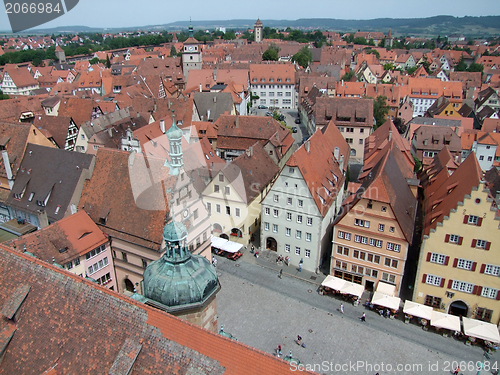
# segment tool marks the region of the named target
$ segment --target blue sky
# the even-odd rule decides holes
[[[402,1],[398,0],[357,0],[350,2],[343,0],[255,0],[245,1],[223,0],[185,0],[181,1],[165,0],[80,0],[75,8],[66,14],[42,26],[51,27],[80,25],[94,27],[126,27],[162,24],[176,21],[195,20],[260,19],[333,18],[342,19],[403,18],[415,18],[439,15],[450,15],[462,17],[466,15],[473,16],[500,15],[500,0],[456,0],[452,2],[441,0]],[[0,14],[0,30],[10,30],[10,26],[4,10]]]

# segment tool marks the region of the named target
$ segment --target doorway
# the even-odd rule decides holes
[[[468,310],[468,306],[463,301],[459,300],[452,303],[451,302],[448,313],[452,315],[459,316],[467,317]]]
[[[127,278],[126,280],[125,278],[125,286],[126,290],[130,292],[134,292],[134,286],[132,282]]]
[[[266,241],[266,249],[274,251],[277,251],[277,242],[274,238],[270,237],[268,237]]]
[[[372,281],[366,280],[365,285],[365,289],[371,292],[373,292],[374,288],[374,282]]]

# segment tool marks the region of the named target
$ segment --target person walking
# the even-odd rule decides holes
[[[344,313],[344,307],[343,303],[341,303],[340,307],[340,311],[343,315]]]
[[[297,344],[300,345],[302,344],[302,338],[299,334],[297,337]]]
[[[283,269],[280,269],[279,276],[280,279],[282,279]]]
[[[302,269],[302,263],[299,263],[298,270],[300,273]]]
[[[217,259],[214,257],[212,261],[214,267],[217,267]]]
[[[278,357],[283,355],[282,353],[282,349],[280,343],[277,348],[277,355]]]
[[[366,315],[364,312],[360,318],[359,318],[362,322],[366,322]]]

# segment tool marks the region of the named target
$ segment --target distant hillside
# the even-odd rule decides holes
[[[278,28],[282,29],[287,27],[313,30],[318,29],[343,32],[362,31],[380,31],[387,32],[390,28],[393,35],[398,36],[432,36],[458,34],[462,34],[468,37],[477,37],[500,36],[500,16],[464,17],[457,17],[441,15],[427,18],[400,19],[384,18],[365,20],[346,20],[322,18],[290,20],[262,20],[264,27]],[[190,21],[179,21],[161,25],[152,25],[123,28],[109,28],[103,29],[80,26],[73,26],[33,30],[24,32],[24,34],[41,34],[87,32],[115,32],[129,30],[178,30],[187,29]],[[193,26],[197,29],[207,29],[211,30],[217,27],[225,27],[229,29],[243,29],[252,28],[256,20],[240,19],[232,20],[202,21],[192,21]]]

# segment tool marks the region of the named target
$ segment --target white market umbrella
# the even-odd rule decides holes
[[[396,287],[393,285],[379,281],[377,286],[376,291],[377,292],[391,296],[395,296]]]
[[[375,292],[373,295],[371,303],[379,306],[386,307],[393,310],[399,310],[400,298],[384,294],[379,292]]]
[[[428,320],[431,320],[431,315],[433,311],[433,307],[423,305],[409,300],[407,300],[404,305],[403,312],[410,315]]]
[[[448,314],[436,311],[432,311],[430,322],[431,325],[438,328],[442,328],[454,331],[460,331],[461,329],[460,320],[458,316]]]
[[[346,282],[346,281],[340,278],[334,276],[328,275],[322,283],[321,285],[325,287],[339,291],[340,291]]]
[[[488,341],[496,343],[500,343],[500,335],[498,329],[496,325],[478,320],[466,318],[462,317],[465,335],[474,337]]]
[[[361,297],[364,291],[364,289],[363,285],[358,284],[350,282],[346,282],[342,288],[340,290],[341,293],[346,294],[355,295],[353,296]]]

